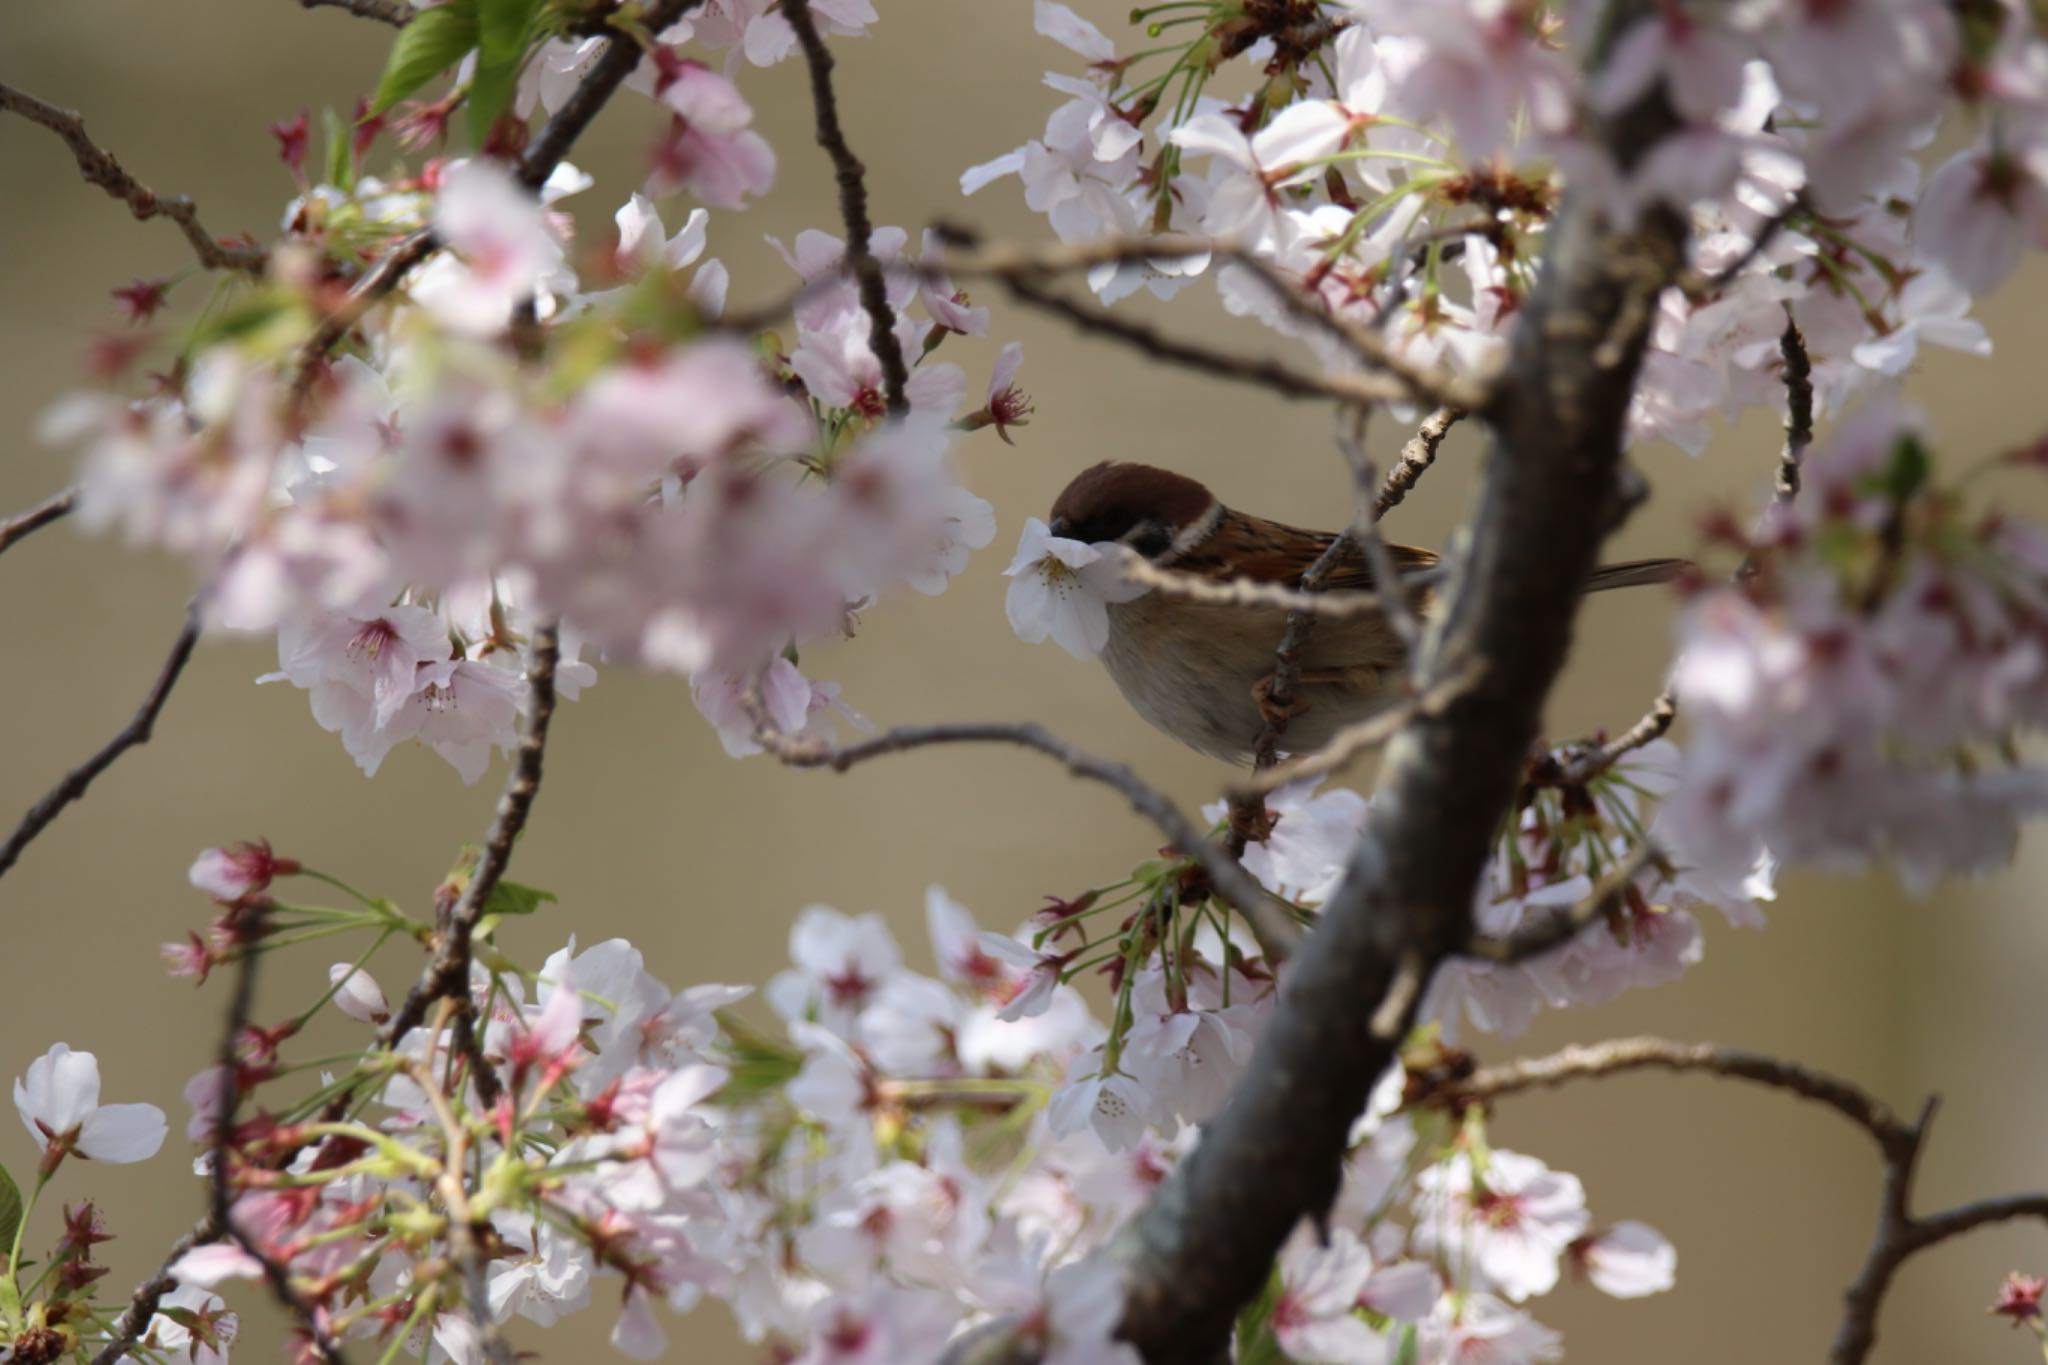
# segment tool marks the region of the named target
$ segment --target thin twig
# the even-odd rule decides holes
[[[1854,1084],[1794,1062],[1709,1043],[1692,1043],[1642,1036],[1567,1047],[1549,1055],[1482,1069],[1463,1079],[1452,1080],[1425,1096],[1425,1102],[1459,1104],[1485,1102],[1533,1089],[1550,1088],[1573,1081],[1636,1071],[1702,1072],[1782,1090],[1833,1109],[1870,1135],[1883,1153],[1899,1152],[1911,1139],[1913,1128],[1888,1107]]]
[[[1814,435],[1814,394],[1811,363],[1802,332],[1788,313],[1786,327],[1780,338],[1782,377],[1787,397],[1787,414],[1784,426],[1785,435],[1775,483],[1776,500],[1782,504],[1791,502],[1800,491],[1802,461]]]
[[[137,180],[112,153],[92,142],[80,114],[54,106],[15,87],[0,83],[0,110],[11,111],[50,130],[66,143],[83,178],[126,204],[139,221],[161,216],[171,219],[180,229],[204,267],[261,274],[269,255],[262,246],[225,244],[205,229],[191,200],[182,196],[163,198]]]
[[[949,254],[945,266],[955,277],[992,276],[1012,286],[1018,280],[1099,266],[1207,256],[1245,268],[1290,315],[1340,342],[1373,371],[1397,397],[1464,408],[1478,408],[1486,399],[1487,384],[1406,360],[1375,331],[1332,312],[1263,257],[1235,244],[1183,235],[1115,237],[1074,244],[981,244],[976,234],[955,224],[939,223],[933,230],[949,245],[968,249],[962,254]]]
[[[1885,1167],[1878,1225],[1862,1266],[1845,1295],[1843,1315],[1829,1355],[1830,1365],[1862,1365],[1875,1345],[1877,1314],[1899,1268],[1916,1253],[1981,1227],[2022,1218],[2048,1220],[2048,1192],[2030,1192],[1988,1198],[1919,1217],[1911,1212],[1912,1181],[1935,1107],[1930,1099],[1911,1123],[1857,1085],[1797,1063],[1732,1048],[1649,1037],[1636,1037],[1566,1048],[1548,1056],[1519,1061],[1431,1084],[1410,1103],[1457,1107],[1575,1081],[1646,1070],[1705,1073],[1775,1088],[1834,1110],[1873,1139]]]
[[[376,1049],[386,1052],[422,1021],[429,1006],[442,999],[460,1000],[468,997],[472,934],[508,864],[513,845],[526,824],[539,788],[548,733],[556,702],[554,677],[559,654],[554,626],[544,626],[533,632],[528,677],[530,700],[526,727],[482,850],[461,897],[441,931],[434,956],[398,1010],[380,1031]]]
[[[1475,935],[1466,946],[1464,955],[1497,965],[1514,965],[1542,955],[1571,942],[1587,926],[1608,916],[1621,905],[1637,874],[1660,860],[1661,854],[1652,844],[1642,843],[1632,846],[1622,860],[1580,902],[1556,910],[1501,937]]]
[[[14,543],[35,531],[68,515],[75,509],[78,499],[78,489],[72,488],[55,495],[27,511],[0,523],[0,552],[4,552]]]
[[[609,37],[605,48],[592,62],[579,85],[526,148],[519,164],[519,180],[531,190],[540,190],[580,136],[643,59],[642,51],[633,34],[621,32]],[[700,4],[703,0],[657,0],[639,19],[639,25],[646,33],[658,35]]]
[[[630,34],[612,35],[577,87],[528,146],[519,163],[518,178],[528,189],[539,192],[578,138],[642,61],[641,49]],[[431,228],[419,228],[399,240],[353,285],[341,303],[323,318],[301,349],[294,391],[303,396],[317,376],[327,354],[371,308],[391,294],[410,271],[440,246]],[[703,0],[660,0],[640,21],[649,32],[661,33]]]
[[[1015,298],[1027,305],[1064,318],[1083,331],[1115,339],[1152,358],[1292,398],[1360,404],[1402,400],[1409,395],[1403,382],[1385,374],[1321,375],[1303,373],[1271,359],[1242,357],[1169,337],[1155,327],[1121,318],[1079,303],[1045,287],[1034,274],[1018,273],[995,276]]]
[[[1275,649],[1273,671],[1262,681],[1261,726],[1252,748],[1255,774],[1272,769],[1279,758],[1279,747],[1289,723],[1302,660],[1317,618],[1313,608],[1303,605],[1290,610]],[[1310,600],[1320,595],[1322,584],[1353,548],[1360,547],[1370,530],[1371,475],[1362,462],[1366,407],[1349,407],[1338,410],[1339,440],[1358,488],[1353,516],[1300,577],[1298,591]],[[1262,796],[1240,791],[1229,798],[1230,828],[1227,845],[1233,857],[1241,857],[1248,842],[1270,836],[1271,828]],[[1373,564],[1375,585],[1388,589],[1375,593],[1381,619],[1391,620],[1395,611],[1407,608],[1402,593],[1394,587],[1400,581],[1382,542],[1378,548],[1388,567]]]
[[[1660,739],[1669,731],[1677,715],[1675,695],[1667,688],[1656,697],[1648,711],[1624,732],[1610,739],[1577,752],[1563,762],[1548,785],[1581,786],[1605,772],[1627,755]]]
[[[1353,476],[1355,491],[1355,510],[1348,532],[1365,559],[1375,584],[1398,584],[1402,576],[1380,531],[1375,488],[1377,481],[1376,470],[1365,447],[1363,416],[1339,413],[1339,447]],[[1386,623],[1401,642],[1413,669],[1423,627],[1406,592],[1392,592],[1384,594]]]
[[[1029,749],[1056,759],[1071,775],[1116,789],[1180,851],[1196,859],[1220,895],[1245,917],[1271,962],[1282,961],[1300,937],[1297,925],[1234,858],[1213,842],[1167,797],[1138,777],[1126,766],[1095,757],[1033,723],[968,723],[896,728],[854,745],[836,746],[818,738],[786,735],[774,729],[756,707],[757,740],[784,763],[799,768],[824,768],[841,773],[868,759],[936,745],[967,743],[1002,743]]]
[[[1337,590],[1325,592],[1306,591],[1268,582],[1240,578],[1219,580],[1158,566],[1123,549],[1122,572],[1129,581],[1175,596],[1204,604],[1279,609],[1327,620],[1345,620],[1385,612],[1389,596],[1377,591]],[[1442,582],[1449,572],[1440,565],[1401,574],[1397,580],[1407,590]]]
[[[870,250],[872,226],[869,216],[864,167],[848,143],[841,125],[831,77],[834,61],[816,28],[809,0],[784,0],[781,11],[795,33],[808,65],[818,144],[833,161],[841,214],[847,233],[845,258],[858,283],[860,300],[869,318],[869,344],[882,370],[886,411],[896,417],[909,411],[905,390],[909,373],[895,327],[896,317],[888,299],[882,266]]]
[[[92,1359],[91,1365],[117,1365],[146,1334],[163,1298],[175,1289],[179,1282],[170,1272],[172,1266],[193,1249],[219,1241],[222,1233],[210,1213],[192,1229],[173,1242],[156,1272],[137,1286],[126,1309],[110,1326],[109,1337]]]
[[[292,1284],[288,1268],[234,1221],[232,1172],[233,1132],[241,1098],[239,1053],[251,1017],[268,905],[258,898],[245,903],[240,910],[246,940],[238,961],[233,991],[216,1054],[219,1099],[210,1146],[209,1181],[211,1223],[261,1265],[265,1281],[280,1305],[303,1327],[316,1356],[335,1365],[347,1365],[344,1353],[319,1322],[318,1309]]]
[[[1339,771],[1360,755],[1386,744],[1407,724],[1419,717],[1433,716],[1476,683],[1479,668],[1458,672],[1418,695],[1341,729],[1320,749],[1257,772],[1231,790],[1233,800],[1256,800],[1291,783]]]
[[[300,0],[301,7],[308,10],[324,7],[333,7],[343,9],[359,17],[370,19],[396,27],[404,27],[418,11],[413,7],[398,0]]]
[[[156,721],[194,649],[200,632],[200,610],[196,601],[188,609],[185,622],[155,680],[132,719],[98,751],[62,779],[29,809],[14,831],[0,847],[0,876],[12,867],[28,844],[53,822],[66,806],[80,799],[94,780],[128,749],[149,741]]]
[[[1435,410],[1421,423],[1415,435],[1405,444],[1395,465],[1388,473],[1374,502],[1375,516],[1381,517],[1400,504],[1433,464],[1449,430],[1466,415],[1462,409],[1445,406]]]

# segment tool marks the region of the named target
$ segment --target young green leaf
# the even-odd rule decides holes
[[[468,129],[472,145],[481,148],[501,114],[509,107],[515,90],[520,64],[516,56],[509,61],[499,62],[480,60],[465,97]]]
[[[350,130],[332,106],[322,111],[322,124],[326,155],[326,182],[346,191],[352,188],[355,176],[352,138]]]
[[[419,11],[397,34],[369,112],[381,113],[460,61],[463,56],[478,45],[480,33],[477,0],[449,0],[445,4]]]
[[[541,7],[540,0],[478,0],[479,47],[483,64],[516,63],[523,55],[530,38],[533,21]]]
[[[558,900],[554,893],[513,882],[501,880],[491,891],[484,908],[486,915],[529,915],[535,913],[543,903],[550,903]]]
[[[23,1200],[18,1187],[4,1167],[0,1167],[0,1246],[13,1246],[17,1232],[24,1214]]]

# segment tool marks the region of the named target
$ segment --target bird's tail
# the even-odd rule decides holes
[[[1660,558],[1631,561],[1600,566],[1594,570],[1588,581],[1586,591],[1591,592],[1669,582],[1693,566],[1690,561],[1680,558]]]

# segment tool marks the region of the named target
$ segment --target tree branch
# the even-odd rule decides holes
[[[1709,1043],[1686,1043],[1647,1035],[1567,1047],[1549,1055],[1482,1069],[1462,1079],[1449,1081],[1425,1093],[1422,1103],[1460,1105],[1486,1102],[1530,1090],[1552,1088],[1575,1081],[1645,1070],[1711,1074],[1780,1090],[1833,1109],[1868,1134],[1885,1154],[1903,1151],[1918,1126],[1901,1120],[1890,1108],[1854,1084],[1794,1062]]]
[[[268,904],[259,898],[244,903],[240,909],[245,937],[238,961],[233,991],[215,1057],[219,1078],[219,1108],[215,1111],[209,1163],[210,1223],[262,1266],[264,1280],[281,1306],[303,1326],[316,1358],[338,1365],[346,1365],[345,1355],[319,1322],[317,1309],[292,1284],[287,1267],[233,1220],[233,1130],[241,1098],[240,1045],[251,1016]]]
[[[80,114],[54,106],[15,87],[0,83],[0,110],[10,111],[50,130],[66,143],[84,179],[125,203],[138,221],[166,216],[180,228],[203,267],[261,274],[269,255],[263,247],[249,245],[227,245],[205,230],[191,200],[182,196],[162,198],[138,181],[112,154],[94,143],[87,134]]]
[[[1384,375],[1315,375],[1297,371],[1271,359],[1242,357],[1169,337],[1157,328],[1091,308],[1044,287],[1032,274],[1000,273],[995,276],[1015,299],[1029,306],[1066,319],[1081,330],[1117,340],[1158,361],[1174,364],[1208,375],[1258,387],[1290,398],[1335,401],[1361,405],[1402,399],[1407,393],[1401,382]]]
[[[221,1240],[221,1231],[210,1214],[172,1244],[156,1272],[136,1287],[127,1307],[111,1326],[109,1338],[92,1358],[92,1365],[114,1365],[126,1356],[147,1331],[163,1298],[177,1287],[178,1282],[169,1269],[191,1250]]]
[[[72,488],[55,495],[27,511],[0,523],[0,552],[4,552],[14,543],[41,528],[63,518],[75,510],[78,498],[78,489]]]
[[[1374,517],[1381,517],[1400,504],[1432,465],[1449,430],[1466,415],[1461,409],[1445,406],[1437,409],[1421,423],[1415,435],[1405,444],[1395,465],[1389,472],[1375,500]]]
[[[385,1024],[377,1039],[378,1050],[389,1050],[424,1019],[427,1008],[441,999],[468,1001],[472,934],[509,862],[513,844],[525,826],[538,793],[548,733],[556,702],[554,677],[559,655],[555,629],[548,625],[534,631],[528,677],[530,700],[526,728],[478,861],[459,900],[439,930],[435,954],[400,1007]]]
[[[1438,712],[1459,692],[1471,685],[1478,672],[1476,668],[1459,672],[1423,693],[1339,730],[1323,748],[1257,772],[1233,788],[1230,795],[1237,800],[1256,800],[1293,782],[1338,771],[1361,754],[1390,742],[1415,716]]]
[[[370,19],[396,27],[404,27],[417,11],[400,0],[299,0],[301,7],[308,10],[324,7],[333,7],[343,9],[359,17]]]
[[[581,83],[528,145],[519,165],[518,179],[531,190],[538,191],[569,152],[574,143],[640,63],[644,53],[632,34],[620,32],[609,38],[605,50],[596,57]],[[645,32],[658,35],[700,4],[703,0],[657,0],[638,21]]]
[[[1475,935],[1466,945],[1463,955],[1497,965],[1512,965],[1530,960],[1567,944],[1589,925],[1619,908],[1636,876],[1646,867],[1658,862],[1661,856],[1654,846],[1646,843],[1634,845],[1618,865],[1584,898],[1572,906],[1563,907],[1502,937]]]
[[[192,653],[200,631],[199,609],[196,600],[188,609],[187,618],[155,680],[135,714],[125,726],[97,752],[63,778],[30,808],[0,849],[0,876],[14,865],[24,849],[50,825],[66,806],[82,798],[91,783],[128,749],[149,741],[155,722]]]
[[[1776,499],[1782,504],[1792,501],[1800,491],[1802,461],[1814,435],[1814,395],[1811,364],[1803,334],[1788,314],[1786,325],[1780,339],[1782,377],[1787,397],[1787,415],[1784,426],[1785,436],[1775,484]]]
[[[802,768],[825,768],[841,773],[866,759],[937,745],[961,743],[1000,743],[1026,748],[1056,759],[1074,776],[1111,787],[1121,793],[1138,812],[1152,822],[1175,848],[1197,860],[1219,895],[1243,915],[1272,963],[1284,961],[1300,934],[1297,924],[1239,863],[1200,829],[1168,798],[1136,776],[1128,767],[1095,757],[1035,724],[971,723],[895,728],[862,742],[841,747],[816,738],[792,736],[777,731],[756,706],[757,741],[787,765]]]
[[[1843,1315],[1828,1357],[1831,1365],[1862,1365],[1875,1345],[1877,1313],[1900,1267],[1918,1252],[1981,1227],[2022,1218],[2048,1220],[2048,1192],[2019,1193],[1980,1200],[1920,1217],[1911,1212],[1912,1181],[1935,1107],[1931,1099],[1910,1123],[1857,1085],[1790,1061],[1717,1045],[1638,1036],[1565,1049],[1548,1056],[1524,1060],[1430,1083],[1411,1103],[1457,1107],[1576,1081],[1646,1070],[1706,1073],[1777,1089],[1834,1110],[1873,1139],[1885,1167],[1878,1224],[1864,1262],[1845,1295]]]
[[[968,249],[968,254],[947,257],[946,270],[960,277],[991,276],[1014,288],[1016,281],[1108,265],[1208,256],[1244,268],[1292,317],[1338,341],[1375,373],[1364,377],[1377,380],[1396,397],[1472,409],[1484,404],[1488,386],[1439,369],[1414,364],[1388,345],[1378,332],[1333,313],[1262,257],[1238,245],[1180,234],[1109,238],[1077,244],[980,244],[977,234],[956,224],[938,223],[933,229],[946,244]]]
[[[900,417],[909,410],[905,392],[909,372],[895,328],[896,315],[888,300],[882,266],[869,249],[872,230],[868,209],[865,168],[849,146],[841,125],[831,77],[834,61],[816,29],[809,0],[784,0],[781,11],[795,32],[808,66],[818,143],[833,161],[841,214],[847,233],[845,259],[858,283],[860,301],[869,318],[869,344],[881,367],[887,413]]]
[[[1122,546],[1122,572],[1129,581],[1178,597],[1213,605],[1275,608],[1328,620],[1343,620],[1384,613],[1389,603],[1388,597],[1377,591],[1340,590],[1327,592],[1293,589],[1280,584],[1242,578],[1218,581],[1204,576],[1160,567]],[[1417,588],[1442,581],[1448,574],[1440,565],[1399,576],[1399,580],[1406,588]]]
[[[1441,615],[1422,650],[1422,688],[1437,686],[1464,661],[1483,661],[1485,671],[1436,715],[1417,717],[1392,744],[1369,822],[1314,932],[1314,950],[1298,952],[1281,984],[1279,1003],[1229,1103],[1121,1238],[1127,1300],[1119,1333],[1154,1364],[1214,1360],[1225,1348],[1236,1312],[1267,1280],[1275,1253],[1302,1218],[1322,1215],[1338,1189],[1349,1128],[1407,1030],[1429,974],[1470,939],[1472,895],[1537,734],[1542,704],[1563,662],[1583,585],[1617,510],[1624,420],[1657,295],[1681,270],[1683,223],[1659,211],[1624,232],[1583,196],[1571,195],[1558,212],[1540,280],[1517,320],[1509,361],[1482,411],[1496,435],[1481,501]],[[1674,125],[1669,108],[1652,96],[1603,132],[1624,171]]]

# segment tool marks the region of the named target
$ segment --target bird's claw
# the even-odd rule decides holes
[[[1287,698],[1284,702],[1276,700],[1272,695],[1275,679],[1274,674],[1268,674],[1257,681],[1251,689],[1253,700],[1264,722],[1276,730],[1283,729],[1290,721],[1308,710],[1308,704],[1297,695]]]

